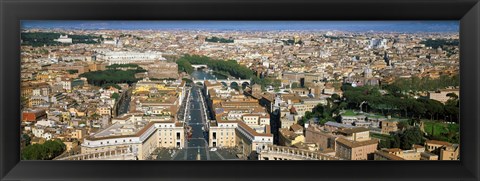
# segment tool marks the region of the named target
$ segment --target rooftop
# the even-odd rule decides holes
[[[337,132],[347,134],[349,135],[350,134],[362,132],[369,131],[369,129],[362,127],[354,127],[352,128],[346,128],[337,130]]]
[[[339,137],[336,141],[350,148],[353,148],[365,146],[374,144],[378,144],[378,140],[377,139],[373,139],[364,141],[354,141]]]

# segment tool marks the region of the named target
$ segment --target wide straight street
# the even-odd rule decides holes
[[[190,139],[187,139],[187,145],[185,149],[181,150],[181,152],[177,154],[175,159],[190,160],[210,160],[210,155],[208,149],[208,147],[206,127],[207,122],[206,121],[202,104],[203,102],[201,101],[202,97],[200,94],[200,89],[197,85],[193,85],[188,98],[190,102],[188,106],[186,106],[187,111],[186,115],[187,115],[186,121],[188,125],[192,127],[192,135]]]

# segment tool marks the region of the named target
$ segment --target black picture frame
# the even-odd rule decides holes
[[[1,45],[0,78],[1,82],[0,107],[0,179],[5,180],[370,180],[479,180],[479,131],[479,121],[480,19],[480,4],[478,0],[295,0],[141,0],[34,0],[0,0],[1,21],[0,36]],[[20,20],[456,20],[460,20],[461,84],[461,156],[460,161],[284,161],[115,161],[19,161],[20,111],[20,60]]]

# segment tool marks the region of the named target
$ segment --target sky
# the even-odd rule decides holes
[[[125,30],[203,30],[226,31],[317,31],[345,31],[362,32],[369,31],[417,33],[418,32],[459,32],[459,21],[62,21],[57,21],[30,20],[20,22],[23,29],[37,28],[46,29],[76,29],[93,30],[102,29]]]

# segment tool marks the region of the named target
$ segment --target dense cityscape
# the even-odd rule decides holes
[[[247,22],[216,22],[207,27],[205,22],[144,22],[145,28],[136,22],[51,22],[34,21],[22,23],[21,42],[21,160],[459,160],[460,146],[459,111],[459,42],[458,23],[446,22],[433,22],[406,24],[392,22],[387,26],[362,22],[343,23],[307,22],[292,24],[283,21],[258,23],[253,26]]]

